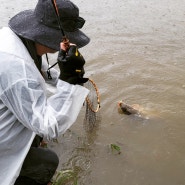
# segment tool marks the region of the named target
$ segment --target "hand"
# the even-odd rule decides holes
[[[81,85],[89,80],[87,79],[89,78],[83,78],[84,73],[85,75],[84,67],[85,61],[83,57],[78,50],[76,45],[70,45],[68,49],[66,49],[64,45],[61,44],[61,48],[59,52],[58,59],[58,63],[60,70],[60,74],[59,79],[60,79],[67,82],[71,84],[77,84]]]

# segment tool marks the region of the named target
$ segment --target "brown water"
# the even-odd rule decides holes
[[[83,29],[91,38],[91,43],[81,50],[87,62],[86,67],[86,76],[90,76],[97,83],[101,96],[101,115],[102,119],[99,126],[92,134],[85,132],[83,125],[84,110],[83,109],[76,123],[66,134],[59,139],[59,144],[51,143],[51,147],[54,148],[60,157],[60,164],[59,169],[63,169],[74,168],[78,173],[78,184],[83,185],[185,185],[185,112],[185,68],[184,60],[185,56],[185,2],[181,0],[96,0],[75,0],[81,9],[81,16],[86,19],[86,24]],[[0,0],[1,4],[1,23],[0,27],[6,25],[9,17],[10,17],[22,9],[34,7],[35,1],[30,1],[17,0],[10,3],[4,0]],[[122,99],[126,100],[130,104],[140,104],[146,111],[146,117],[129,116],[117,113],[117,102]],[[121,147],[121,154],[111,153],[110,144],[115,144]]]

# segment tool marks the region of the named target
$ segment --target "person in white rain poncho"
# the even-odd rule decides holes
[[[67,45],[62,42],[62,35],[56,19],[56,15],[50,0],[39,0],[34,10],[27,10],[19,13],[9,20],[9,27],[5,27],[0,30],[0,185],[30,185],[47,185],[54,174],[59,162],[56,154],[49,149],[39,147],[43,138],[51,139],[57,137],[65,132],[75,121],[86,97],[89,91],[81,85],[89,79],[83,77],[85,60],[79,52],[77,48],[82,47],[89,43],[89,38],[85,34],[79,30],[83,25],[85,21],[79,15],[79,8],[70,1],[66,0],[56,0],[61,23],[65,34],[72,44]],[[48,79],[47,70],[47,64],[41,56],[47,53],[54,53],[59,51],[58,59],[59,73],[54,69],[49,70],[52,78]],[[47,98],[46,93],[46,82],[56,86],[57,90],[55,94]]]

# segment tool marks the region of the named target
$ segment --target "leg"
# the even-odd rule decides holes
[[[21,170],[20,175],[17,180],[16,179],[15,185],[40,185],[48,185],[46,184],[50,181],[54,174],[58,165],[59,161],[58,156],[51,150],[45,148],[37,147],[39,148],[33,147],[31,147],[26,157]]]

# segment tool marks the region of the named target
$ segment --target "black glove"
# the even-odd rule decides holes
[[[65,50],[60,50],[59,52],[58,59],[58,63],[60,70],[60,74],[59,79],[60,79],[67,82],[71,84],[77,84],[81,85],[89,80],[87,79],[89,78],[83,78],[84,73],[85,75],[84,67],[85,61],[83,57],[78,50],[76,46],[70,46],[67,52],[63,51]]]

